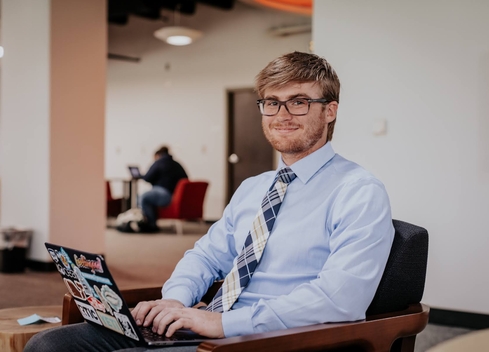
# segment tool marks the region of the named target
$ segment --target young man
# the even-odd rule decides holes
[[[171,277],[164,285],[162,300],[139,303],[132,313],[138,324],[150,326],[161,335],[168,326],[166,335],[170,336],[178,328],[188,328],[202,335],[217,338],[256,333],[326,322],[361,320],[373,297],[383,272],[394,236],[389,201],[383,184],[359,166],[334,153],[330,142],[338,108],[340,84],[336,74],[327,61],[313,54],[295,52],[275,59],[259,73],[256,80],[263,130],[268,140],[281,155],[278,170],[253,177],[243,182],[224,211],[223,216],[179,263]],[[119,338],[113,337],[85,324],[62,329],[77,339],[67,341],[63,348],[73,345],[89,349],[96,345],[107,351],[133,346]],[[216,279],[224,279],[223,287],[206,310],[192,309]],[[46,346],[39,351],[51,351],[62,334],[54,330],[35,337],[34,344]],[[38,351],[34,348],[25,351]]]
[[[162,207],[170,204],[175,187],[179,180],[188,177],[184,169],[169,153],[168,147],[163,146],[155,152],[155,161],[147,172],[143,177],[144,180],[152,185],[152,189],[144,193],[141,197],[140,202],[145,221],[139,224],[142,232],[157,232],[158,228],[156,223],[157,219],[157,207]]]

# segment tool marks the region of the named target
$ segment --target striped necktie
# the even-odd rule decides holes
[[[224,312],[230,310],[242,291],[248,284],[261,258],[269,236],[282,203],[287,189],[288,184],[294,180],[296,176],[290,168],[287,167],[282,169],[278,172],[272,185],[263,199],[261,207],[253,222],[252,228],[247,237],[241,253],[235,258],[233,268],[227,275],[222,285],[209,305],[205,310],[216,312]]]

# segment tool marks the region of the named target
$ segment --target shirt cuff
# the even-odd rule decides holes
[[[247,335],[254,333],[253,325],[251,320],[252,314],[252,307],[244,307],[238,309],[225,312],[222,313],[222,324],[225,337],[230,337],[234,336]]]
[[[172,299],[180,301],[185,307],[191,307],[193,304],[193,300],[191,296],[189,293],[188,289],[184,288],[182,288],[176,287],[178,288],[173,288],[163,293],[162,292],[163,299]]]

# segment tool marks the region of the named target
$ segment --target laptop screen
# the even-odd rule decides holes
[[[142,176],[138,167],[136,166],[128,166],[130,172],[132,177],[135,178],[141,178]]]

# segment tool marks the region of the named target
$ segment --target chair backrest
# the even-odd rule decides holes
[[[202,219],[203,215],[203,207],[206,191],[208,187],[208,182],[202,181],[191,181],[187,179],[181,179],[177,184],[172,197],[172,200],[169,206],[159,209],[159,218],[186,219]]]
[[[395,229],[395,235],[391,250],[385,270],[373,300],[370,305],[367,311],[367,315],[374,315],[406,309],[409,304],[419,303],[422,298],[425,284],[428,250],[428,234],[427,230],[421,227],[398,220],[393,220],[393,224]]]
[[[110,182],[106,180],[105,183],[106,181],[106,200],[111,200],[114,198],[112,198]]]

